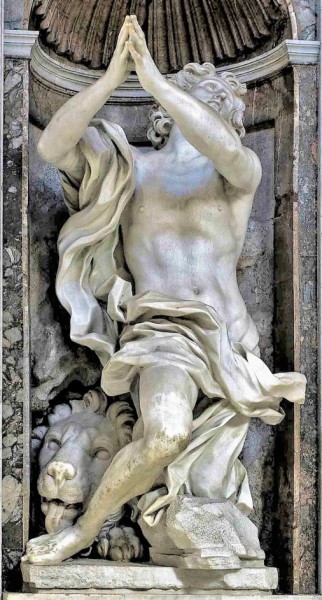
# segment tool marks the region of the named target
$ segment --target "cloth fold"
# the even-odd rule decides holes
[[[226,324],[215,309],[200,302],[173,298],[157,292],[147,292],[130,298],[123,306],[126,325],[120,337],[120,350],[114,354],[103,369],[102,378],[102,388],[111,396],[129,392],[132,383],[142,368],[154,365],[164,366],[168,365],[175,366],[189,373],[199,389],[209,398],[222,398],[229,401],[235,411],[247,417],[259,417],[266,423],[274,425],[283,420],[284,414],[280,407],[281,400],[285,398],[293,402],[303,403],[304,399],[306,378],[298,373],[281,373],[274,375],[256,354],[257,348],[247,347],[247,335],[243,335],[243,343],[231,342]]]
[[[254,342],[254,327],[249,315],[242,340],[230,340],[226,324],[215,309],[200,302],[176,298],[152,291],[134,296],[132,291],[131,276],[126,270],[119,233],[121,215],[136,189],[131,149],[120,126],[95,118],[79,144],[79,153],[82,157],[83,175],[79,181],[66,172],[61,174],[65,198],[71,214],[61,231],[58,242],[60,260],[56,285],[58,298],[70,315],[70,335],[72,340],[94,350],[102,363],[102,387],[106,393],[112,396],[127,392],[143,367],[153,365],[175,365],[189,373],[205,396],[214,400],[194,423],[191,442],[187,448],[166,470],[166,489],[151,492],[142,499],[146,518],[153,522],[157,515],[183,487],[190,493],[214,497],[234,498],[247,511],[252,507],[246,471],[237,458],[244,443],[250,417],[260,417],[265,423],[278,424],[284,416],[280,406],[282,397],[299,404],[304,401],[306,377],[298,373],[272,373],[259,357],[258,346]]]

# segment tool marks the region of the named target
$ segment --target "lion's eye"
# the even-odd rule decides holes
[[[107,460],[110,456],[109,452],[106,449],[102,448],[98,448],[94,453],[94,457],[103,460]]]
[[[58,450],[61,446],[61,445],[60,441],[54,438],[53,438],[48,441],[48,448],[51,450]]]

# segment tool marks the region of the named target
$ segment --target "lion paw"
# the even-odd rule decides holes
[[[123,562],[127,562],[141,557],[143,552],[143,548],[139,539],[131,527],[117,526],[111,528],[108,532],[101,532],[97,544],[97,550],[99,555],[103,558],[109,558],[114,561]]]

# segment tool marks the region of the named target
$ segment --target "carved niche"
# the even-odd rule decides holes
[[[288,20],[287,11],[280,0],[189,0],[34,0],[31,21],[32,26],[40,30],[40,38],[43,46],[75,63],[82,63],[93,69],[106,68],[113,53],[118,33],[126,15],[135,13],[146,34],[150,51],[161,72],[166,73],[177,71],[189,62],[213,62],[217,65],[235,62],[270,49],[287,36]]]

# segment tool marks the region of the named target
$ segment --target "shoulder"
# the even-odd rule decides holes
[[[252,182],[255,190],[256,190],[261,180],[262,174],[262,168],[260,160],[257,154],[250,148],[242,144],[242,147],[249,161],[251,168],[253,172]]]
[[[235,188],[247,193],[247,194],[254,195],[262,178],[262,169],[260,161],[258,157],[254,151],[241,143],[240,139],[235,152],[234,158],[231,162],[230,172],[232,178],[226,177]]]

